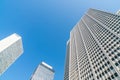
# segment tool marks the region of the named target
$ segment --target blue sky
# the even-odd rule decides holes
[[[66,51],[66,43],[69,38],[69,33],[70,31],[80,19],[82,16],[87,10],[87,9],[92,8],[98,9],[114,13],[118,10],[120,9],[120,0],[0,0],[0,39],[2,39],[12,34],[13,33],[17,33],[22,36],[23,40],[24,53],[23,54],[19,59],[17,59],[15,63],[11,66],[9,68],[4,74],[0,76],[0,80],[29,80],[33,72],[38,65],[41,61],[44,61],[54,67],[55,72],[55,76],[54,80],[63,80],[64,71],[64,67]]]

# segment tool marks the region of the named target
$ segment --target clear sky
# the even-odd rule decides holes
[[[35,69],[41,61],[44,61],[53,67],[55,71],[55,76],[54,80],[63,80],[64,71],[64,67],[66,51],[66,43],[69,38],[69,33],[70,31],[80,19],[82,16],[87,10],[87,9],[92,8],[98,9],[114,13],[118,10],[120,9],[120,0],[0,0],[0,39],[2,39],[12,34],[12,33],[16,33],[22,36],[23,40],[23,42],[24,52],[22,56],[17,59],[15,63],[11,66],[9,68],[1,77],[0,75],[0,80],[29,80],[31,76]]]

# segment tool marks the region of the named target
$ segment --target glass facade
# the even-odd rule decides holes
[[[47,64],[46,66],[46,62],[45,65],[43,61],[37,68],[32,76],[31,80],[53,80],[54,76],[54,71],[51,66],[50,68]]]

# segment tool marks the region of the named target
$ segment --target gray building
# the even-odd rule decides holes
[[[67,53],[66,60],[65,71],[64,80],[120,80],[120,16],[115,14],[94,9],[89,9],[81,19],[75,26],[70,33],[70,38],[68,42],[67,43]]]
[[[0,75],[7,70],[10,65],[16,61],[16,60],[23,52],[22,40],[20,36],[15,33],[16,34],[13,34],[6,38],[2,40],[0,40]]]
[[[55,73],[52,67],[44,62],[42,62],[37,68],[33,74],[30,80],[53,80],[54,78],[54,73]]]

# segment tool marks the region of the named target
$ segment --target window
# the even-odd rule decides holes
[[[103,71],[102,74],[103,75],[104,75]]]
[[[105,65],[106,66],[107,66],[106,62]]]
[[[111,54],[108,55],[111,56]]]
[[[99,76],[102,77],[101,73]]]
[[[120,64],[116,63],[114,64],[117,66]]]
[[[112,76],[111,76],[113,80],[114,78],[113,74]]]
[[[111,64],[109,63],[111,62],[107,61],[108,64]]]
[[[120,65],[120,60],[118,62]]]
[[[107,73],[106,69],[105,72],[106,73]]]
[[[112,62],[113,61],[116,59],[112,58]]]
[[[113,56],[116,58],[117,58],[117,56]]]
[[[115,77],[117,77],[119,75],[116,73],[114,73]]]
[[[111,80],[110,76],[109,78],[108,76],[108,80]]]
[[[110,69],[112,70],[113,68],[111,65]]]
[[[116,54],[119,56],[120,56],[120,53]]]

